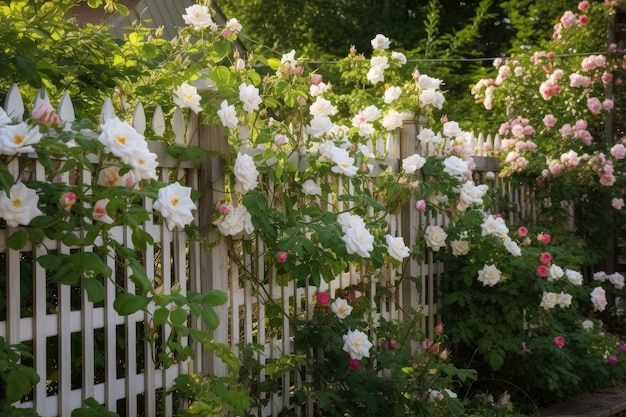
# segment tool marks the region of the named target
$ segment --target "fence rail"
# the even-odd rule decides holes
[[[47,251],[69,253],[75,249],[51,240],[16,251],[8,249],[5,242],[12,229],[0,230],[0,278],[7,303],[0,310],[0,334],[11,344],[26,343],[33,351],[32,365],[41,377],[32,394],[19,405],[33,408],[42,416],[68,416],[90,396],[122,416],[171,416],[175,409],[174,398],[166,392],[179,372],[191,371],[225,374],[223,363],[194,344],[197,357],[168,369],[162,369],[153,362],[153,345],[144,338],[149,324],[151,310],[122,317],[111,307],[116,294],[115,282],[123,283],[127,291],[134,291],[133,285],[128,278],[130,272],[116,267],[114,258],[107,261],[115,275],[105,284],[106,294],[104,302],[95,305],[89,301],[84,288],[53,284],[48,274],[35,260]],[[184,290],[204,291],[218,289],[229,293],[228,305],[215,308],[222,323],[214,333],[215,341],[226,343],[237,353],[240,342],[261,343],[264,347],[257,357],[261,362],[292,351],[292,329],[286,317],[279,325],[266,323],[268,303],[275,303],[285,311],[291,310],[309,317],[313,314],[312,299],[316,291],[336,292],[350,285],[364,285],[372,300],[381,285],[390,290],[381,306],[381,316],[390,319],[401,319],[407,308],[423,308],[425,318],[421,325],[431,337],[437,320],[438,280],[443,265],[435,263],[431,253],[422,264],[411,259],[407,274],[421,279],[421,291],[408,281],[396,287],[396,269],[381,270],[378,280],[365,280],[355,265],[332,282],[313,287],[298,288],[293,281],[285,286],[279,285],[270,270],[266,277],[262,259],[248,257],[244,260],[260,282],[268,282],[260,288],[243,277],[238,265],[228,255],[240,249],[227,243],[212,226],[215,205],[224,199],[227,184],[223,162],[218,156],[209,156],[201,166],[183,165],[178,177],[201,192],[196,221],[205,240],[218,243],[208,254],[197,241],[189,242],[182,231],[170,231],[152,218],[143,226],[156,242],[144,254],[144,266],[149,276],[161,276],[165,292],[177,285]],[[190,143],[205,148],[212,155],[228,152],[228,145],[221,127],[201,125],[194,114],[186,121],[181,110],[176,110],[171,121],[166,121],[159,107],[148,124],[142,105],[137,105],[131,122],[139,133],[150,132],[158,137],[171,130],[174,143]],[[385,154],[387,164],[397,170],[402,159],[420,151],[416,125],[407,123],[399,134],[372,145],[378,154]],[[390,232],[404,237],[406,242],[413,242],[424,224],[446,225],[444,217],[428,218],[414,208],[416,201],[411,201],[402,212],[389,218]],[[269,400],[261,415],[275,415],[289,405],[290,386],[298,381],[298,375],[284,374],[281,392],[275,395],[265,394]],[[168,181],[174,173],[177,161],[167,155],[165,141],[150,142],[150,149],[157,154],[160,167],[160,180]],[[14,86],[8,93],[4,108],[10,116],[22,120],[25,110],[19,89]],[[485,157],[500,144],[498,136],[479,136],[472,140],[478,156]],[[57,111],[62,120],[70,122],[75,118],[70,96],[64,95]],[[111,230],[117,241],[132,249],[130,231],[122,226]],[[100,117],[102,121],[115,116],[111,102],[105,101]],[[35,179],[44,180],[46,173],[42,165],[32,160]],[[21,168],[16,160],[9,168],[17,179]],[[50,100],[43,90],[37,95],[36,103]],[[168,338],[168,329],[164,328],[161,337]],[[153,202],[147,200],[143,202],[149,210]],[[92,181],[91,174],[85,171],[86,181]],[[262,242],[256,242],[258,252],[262,251]],[[338,182],[339,188],[349,186]]]

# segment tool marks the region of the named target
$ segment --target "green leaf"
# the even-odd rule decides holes
[[[225,304],[228,300],[228,295],[224,291],[218,290],[209,290],[203,297],[203,303],[205,303],[213,306],[217,306]]]
[[[279,59],[275,58],[269,58],[267,61],[268,66],[273,70],[278,70],[281,64],[281,62]]]
[[[122,293],[118,295],[113,304],[114,309],[121,315],[129,315],[134,313],[146,307],[150,300],[148,297],[142,295],[138,295],[127,293]]]
[[[215,330],[219,325],[219,317],[212,307],[206,306],[202,309],[202,317],[204,321],[209,327],[210,329]]]
[[[45,269],[51,271],[57,271],[64,263],[69,262],[69,255],[61,254],[52,254],[48,253],[37,258],[38,263]]]
[[[129,261],[129,265],[133,274],[130,277],[131,281],[137,286],[145,293],[148,293],[152,287],[152,283],[146,273],[144,266],[136,259],[131,258]]]
[[[159,326],[165,323],[167,320],[169,316],[169,309],[163,307],[154,311],[153,317],[153,321],[155,326]]]
[[[90,277],[91,278],[84,278],[83,281],[84,287],[86,291],[88,296],[88,300],[93,303],[97,303],[103,301],[105,296],[105,290],[103,285],[98,279]]]
[[[138,249],[144,251],[146,250],[148,244],[153,245],[154,241],[151,234],[139,228],[134,228],[132,234],[132,241],[134,246]]]
[[[188,315],[187,311],[182,308],[174,308],[170,313],[170,320],[173,326],[182,326],[187,320]]]
[[[24,230],[18,230],[11,235],[7,240],[6,243],[8,247],[14,250],[19,250],[23,248],[28,241],[28,233]]]
[[[20,369],[19,368],[15,368],[10,371],[6,377],[6,389],[5,398],[6,402],[11,403],[18,401],[30,392],[32,388],[32,382],[29,376]]]
[[[76,285],[80,282],[81,275],[76,269],[72,262],[67,262],[60,266],[57,272],[53,277],[53,281],[63,284],[68,285]]]
[[[12,174],[5,170],[0,170],[0,185],[5,192],[8,192],[13,185],[14,185],[15,181]],[[6,165],[5,168],[6,170]]]

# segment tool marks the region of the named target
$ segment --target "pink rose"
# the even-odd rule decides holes
[[[64,194],[63,194],[60,199],[59,201],[63,209],[68,212],[70,211],[72,206],[76,201],[76,194],[72,192],[68,192]]]
[[[610,150],[611,155],[616,159],[620,160],[625,158],[626,156],[626,148],[623,144],[619,143],[619,144],[614,145]]]
[[[621,198],[613,198],[611,203],[613,208],[614,208],[617,210],[621,210],[624,206],[625,204],[623,199]]]
[[[230,207],[229,206],[225,204],[221,204],[218,209],[221,214],[226,214],[230,211]]]
[[[328,293],[324,292],[317,292],[316,297],[317,305],[323,307],[330,305],[330,296]]]
[[[538,233],[537,239],[540,241],[544,244],[549,244],[551,240],[551,236],[548,234],[544,233],[540,233],[539,235]]]
[[[287,260],[288,256],[286,252],[282,251],[276,255],[277,260],[281,263],[285,263]]]
[[[424,211],[426,207],[426,203],[425,200],[418,200],[416,203],[416,209],[422,211]]]
[[[349,360],[348,358],[348,366],[350,369],[357,370],[361,369],[361,362],[360,364],[359,360],[350,358]]]
[[[581,15],[578,20],[579,24],[583,26],[586,26],[589,22],[589,17],[585,15]]]
[[[578,6],[578,10],[583,11],[588,9],[590,5],[588,1],[586,0],[582,0],[584,1],[579,2]]]
[[[555,338],[554,336],[553,343],[554,345],[559,348],[563,347],[565,344],[565,338],[562,336],[556,336]]]
[[[544,264],[548,265],[551,261],[551,254],[547,252],[545,252],[540,255],[540,261]]]
[[[608,363],[613,365],[618,363],[618,358],[616,356],[612,355],[610,355],[607,359]]]
[[[524,237],[528,234],[528,229],[526,227],[522,226],[518,228],[517,232],[519,236]]]
[[[545,277],[547,276],[549,272],[549,268],[545,265],[539,265],[537,268],[536,272],[539,277]]]
[[[443,325],[442,323],[438,323],[434,328],[435,333],[439,334],[440,333],[443,331]]]

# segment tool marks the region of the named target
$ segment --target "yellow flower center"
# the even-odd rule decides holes
[[[358,339],[354,341],[354,345],[357,347],[360,347],[362,345],[362,341],[359,339]]]
[[[22,203],[20,199],[14,199],[12,203],[15,208],[20,207]]]
[[[177,198],[173,198],[172,200],[171,198],[171,204],[172,206],[176,206],[178,204],[179,200]]]
[[[119,144],[124,145],[126,144],[126,137],[124,136],[118,136],[117,135],[116,140]]]
[[[15,135],[14,138],[15,143],[17,144],[21,144],[23,142],[24,138],[24,136],[22,135]]]

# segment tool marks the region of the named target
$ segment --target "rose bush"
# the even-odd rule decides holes
[[[352,94],[335,94],[332,81],[312,70],[292,51],[277,58],[244,56],[232,46],[242,28],[235,19],[216,25],[206,4],[188,7],[183,17],[187,25],[171,43],[138,26],[118,53],[143,70],[118,81],[124,93],[117,104],[122,110],[129,101],[141,101],[148,109],[162,103],[167,114],[175,107],[200,114],[204,122],[222,126],[227,137],[225,198],[212,209],[213,223],[230,248],[229,257],[269,310],[285,314],[296,331],[294,341],[300,355],[290,355],[235,373],[232,355],[215,345],[204,346],[222,353],[232,370],[227,385],[241,395],[219,401],[211,390],[225,388],[223,379],[182,374],[176,386],[192,412],[226,408],[240,412],[252,403],[262,407],[262,398],[250,399],[239,384],[245,372],[255,369],[271,378],[292,370],[310,375],[310,384],[294,388],[294,405],[312,402],[318,410],[350,416],[393,411],[396,415],[440,415],[461,411],[461,402],[454,399],[453,377],[467,381],[476,362],[463,361],[479,352],[481,374],[504,369],[503,377],[517,378],[516,368],[550,375],[525,389],[534,395],[548,389],[562,394],[575,392],[564,381],[581,384],[595,366],[621,363],[605,359],[598,346],[607,340],[583,328],[577,307],[588,310],[603,305],[602,292],[581,286],[585,255],[581,241],[538,225],[512,234],[502,216],[487,212],[493,196],[488,186],[474,181],[474,162],[468,133],[443,115],[442,80],[408,67],[405,54],[390,50],[392,42],[381,33],[372,40],[373,55],[368,59],[353,49],[338,65],[346,69],[340,82],[357,86]],[[149,200],[169,227],[183,227],[191,237],[195,193],[187,187],[156,181],[157,160],[141,136],[122,119],[109,118],[100,124],[84,120],[67,127],[44,108],[33,111],[27,124],[1,115],[0,137],[7,163],[0,171],[0,181],[7,197],[0,199],[6,224],[28,226],[13,233],[7,244],[18,249],[29,239],[38,244],[45,236],[72,245],[92,245],[97,237],[103,237],[102,254],[45,255],[38,261],[62,283],[72,284],[85,279],[92,301],[103,299],[99,278],[110,274],[100,256],[119,256],[134,271],[130,277],[142,293],[122,293],[115,302],[119,313],[128,314],[155,302],[155,326],[167,323],[183,335],[189,334],[203,343],[205,334],[191,332],[182,325],[191,314],[202,316],[212,326],[217,325],[210,306],[224,302],[224,294],[160,294],[137,262],[135,251],[125,249],[108,235],[109,229],[123,223],[131,227],[136,250],[152,244],[150,235],[138,226],[152,214],[143,203]],[[409,261],[422,259],[429,250],[445,263],[441,292],[447,333],[455,347],[452,356],[440,339],[429,341],[416,325],[421,312],[405,312],[409,321],[375,320],[380,300],[358,297],[353,300],[318,292],[316,312],[311,318],[291,314],[264,295],[267,276],[258,277],[255,264],[243,261],[244,256],[255,256],[278,283],[312,287],[331,282],[351,267],[362,272],[361,281],[391,296],[403,280],[418,281],[405,272]],[[412,200],[425,220],[444,215],[446,225],[421,223],[416,242],[405,241],[388,221]],[[417,123],[419,147],[400,161],[391,144],[404,123]],[[57,182],[29,182],[15,156],[26,162],[33,151]],[[525,138],[533,134],[532,124],[523,118],[509,122],[520,151],[531,152],[536,147]],[[173,144],[168,151],[175,156],[202,160],[194,151]],[[600,386],[622,370],[616,365],[588,384]],[[524,161],[511,157],[504,172],[530,168]],[[573,378],[574,358],[585,357],[585,371]],[[603,175],[608,175],[605,160],[597,153],[594,166]],[[40,197],[25,214],[10,209]],[[92,172],[97,184],[81,183],[83,172]],[[566,343],[554,353],[553,339],[562,336]],[[80,226],[87,236],[79,241],[71,231]],[[242,361],[251,361],[250,347],[242,347]],[[545,361],[548,354],[563,355],[563,362]],[[187,349],[175,352],[179,361],[193,353]],[[584,143],[590,125],[577,127]],[[161,359],[165,365],[173,363],[166,354]],[[268,332],[277,332],[269,319]],[[526,368],[515,367],[524,359]],[[585,356],[583,347],[595,353]]]

